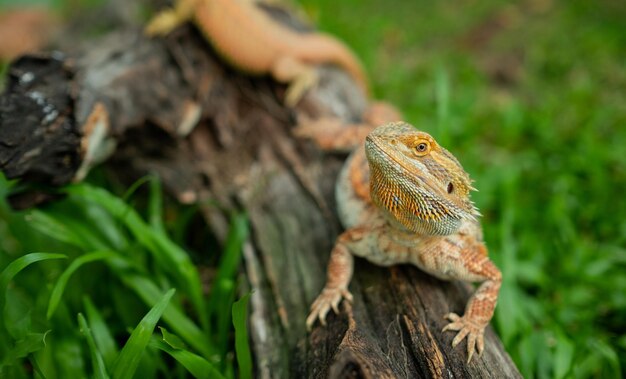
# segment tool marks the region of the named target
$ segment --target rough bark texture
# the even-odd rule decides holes
[[[246,275],[254,292],[251,305],[250,327],[258,377],[478,377],[497,378],[521,377],[491,328],[487,328],[485,354],[466,365],[465,341],[454,350],[450,346],[454,333],[441,333],[445,323],[443,315],[451,311],[462,313],[470,291],[464,284],[439,281],[411,267],[378,268],[358,258],[351,287],[355,304],[342,303],[340,315],[330,315],[328,327],[317,326],[308,334],[304,325],[309,306],[323,286],[328,255],[340,228],[334,212],[333,184],[344,157],[320,153],[315,147],[290,135],[295,113],[281,105],[284,88],[267,78],[249,78],[223,65],[193,28],[185,27],[163,40],[147,40],[137,31],[120,32],[106,37],[72,57],[53,56],[24,58],[15,62],[9,71],[10,83],[0,99],[0,167],[6,175],[30,183],[59,185],[69,181],[84,162],[86,140],[97,120],[110,126],[108,134],[118,147],[107,163],[119,177],[134,177],[147,171],[158,171],[169,191],[182,202],[216,201],[224,208],[246,208],[250,218],[252,235],[244,250]],[[323,68],[321,86],[309,94],[296,111],[315,116],[334,114],[351,121],[357,120],[367,102],[346,75],[336,69]],[[217,207],[205,207],[205,218],[218,236],[224,236],[228,221]],[[48,198],[39,189],[12,198],[18,206],[28,206]]]

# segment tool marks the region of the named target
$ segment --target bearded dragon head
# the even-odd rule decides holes
[[[367,136],[365,145],[366,153],[370,169],[370,192],[372,200],[385,214],[390,221],[416,233],[434,235],[446,235],[454,233],[460,226],[463,220],[474,220],[479,214],[470,199],[470,191],[475,189],[471,186],[471,180],[458,161],[452,154],[438,144],[429,134],[419,131],[407,123],[395,122],[378,127]]]

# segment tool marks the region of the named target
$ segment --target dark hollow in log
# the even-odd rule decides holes
[[[348,76],[334,68],[321,68],[322,81],[294,111],[281,106],[284,88],[268,78],[250,78],[224,66],[194,29],[185,26],[163,40],[148,40],[135,30],[110,34],[73,57],[47,56],[21,58],[9,68],[10,83],[0,100],[0,166],[6,175],[27,182],[61,185],[73,179],[90,158],[89,146],[95,125],[104,125],[107,135],[98,146],[118,145],[106,164],[116,176],[134,178],[146,172],[158,172],[170,193],[183,202],[218,201],[223,208],[244,207],[250,216],[252,235],[244,250],[245,270],[253,292],[249,324],[258,377],[467,377],[506,378],[521,376],[491,328],[487,329],[484,355],[467,365],[465,343],[452,350],[453,333],[442,333],[444,314],[453,311],[461,314],[470,292],[465,284],[439,281],[410,266],[380,268],[358,259],[351,287],[355,304],[342,303],[340,315],[330,315],[327,327],[317,326],[308,334],[304,323],[310,305],[323,286],[328,255],[340,228],[334,213],[333,185],[344,156],[322,153],[312,146],[291,136],[295,111],[315,117],[334,114],[348,121],[358,120],[367,102]],[[228,221],[218,209],[206,208],[204,215],[217,236],[224,236]],[[21,206],[32,205],[45,198],[38,195],[19,197]]]

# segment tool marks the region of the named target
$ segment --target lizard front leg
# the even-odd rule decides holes
[[[320,294],[312,304],[310,313],[305,322],[309,331],[318,318],[323,326],[326,322],[326,316],[331,309],[338,314],[338,304],[344,299],[352,302],[352,296],[348,289],[348,286],[353,273],[353,256],[350,250],[357,244],[369,235],[369,228],[365,227],[356,227],[347,230],[338,237],[330,256],[327,271],[327,279],[324,288]]]
[[[311,307],[311,311],[306,321],[307,327],[310,329],[317,319],[324,325],[327,313],[332,309],[338,314],[338,306],[342,299],[352,301],[352,296],[347,288],[353,274],[353,255],[361,257],[380,266],[389,266],[400,263],[405,263],[409,261],[411,249],[396,243],[393,238],[389,236],[392,232],[388,225],[382,224],[382,220],[372,216],[372,225],[354,227],[347,230],[339,236],[331,253],[327,271],[327,280],[324,288]]]
[[[465,307],[465,313],[462,317],[454,313],[449,313],[445,316],[451,322],[443,328],[444,332],[449,330],[458,332],[452,343],[453,348],[467,336],[467,362],[469,363],[472,359],[475,347],[478,352],[478,356],[482,354],[485,346],[484,339],[484,332],[492,317],[495,309],[502,280],[502,275],[496,266],[486,256],[479,262],[467,262],[468,271],[474,276],[479,276],[484,281],[472,296]],[[462,274],[459,279],[464,279]]]
[[[271,76],[279,82],[284,83],[289,83],[285,97],[285,104],[290,107],[295,107],[304,95],[306,91],[316,86],[319,81],[319,76],[314,66],[302,62],[291,56],[282,56],[272,66],[270,69]]]
[[[489,323],[493,315],[501,282],[501,274],[495,267],[492,262],[488,261],[482,269],[489,272],[487,281],[483,282],[467,303],[464,315],[460,316],[452,312],[444,316],[451,322],[442,329],[442,331],[458,331],[452,343],[453,348],[466,337],[468,338],[467,346],[468,352],[468,363],[470,362],[475,348],[480,356],[484,349],[484,330]]]
[[[483,282],[468,301],[463,317],[451,312],[445,316],[450,322],[442,331],[458,331],[452,343],[453,348],[467,337],[468,363],[470,362],[475,348],[480,356],[484,349],[484,331],[493,316],[501,283],[501,273],[488,257],[484,243],[476,241],[465,243],[471,237],[465,236],[457,239],[456,236],[440,237],[438,242],[420,251],[416,265],[435,276],[445,279],[455,279],[472,282]]]
[[[167,9],[160,12],[151,20],[145,28],[145,33],[149,36],[161,36],[169,34],[174,29],[181,24],[189,20],[193,17],[195,7],[198,0],[176,0],[174,8]]]

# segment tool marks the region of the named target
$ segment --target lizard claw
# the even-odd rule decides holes
[[[352,294],[345,288],[324,288],[322,292],[313,303],[311,306],[311,311],[306,321],[307,330],[310,330],[317,319],[319,319],[321,324],[324,326],[326,325],[326,316],[331,308],[335,313],[339,313],[338,306],[342,299],[346,299],[347,301],[352,302],[353,298]]]
[[[482,355],[484,348],[484,330],[486,326],[482,323],[472,320],[466,316],[462,317],[454,313],[449,313],[444,317],[451,322],[443,328],[442,332],[449,331],[459,331],[451,343],[453,348],[461,342],[466,336],[467,338],[468,360],[467,361],[469,365],[475,349],[478,351],[478,356]]]

